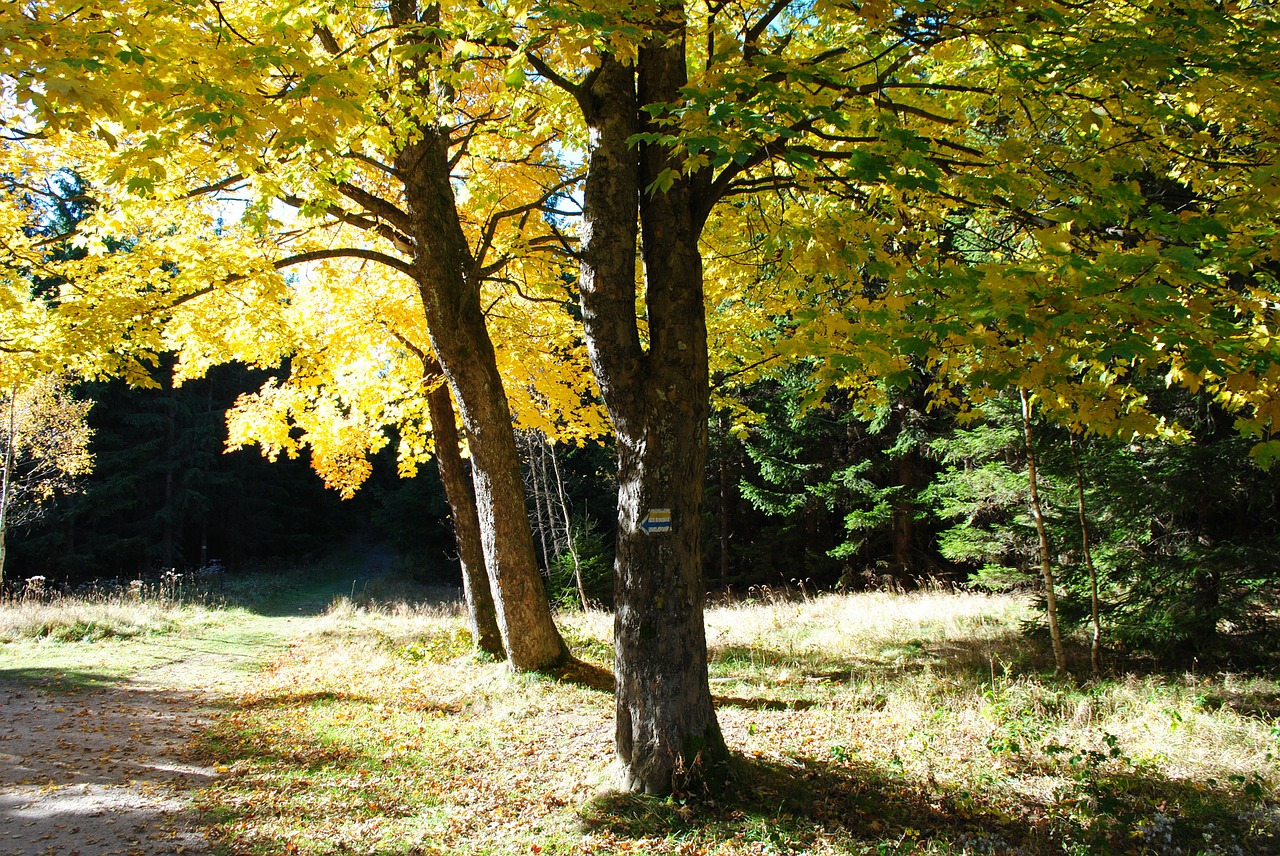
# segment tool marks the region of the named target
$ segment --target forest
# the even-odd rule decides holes
[[[337,597],[348,568],[459,590],[461,646],[432,612],[418,641],[393,635],[397,613],[355,616],[359,575],[331,617],[356,641],[380,638],[406,658],[453,669],[457,658],[610,691],[613,811],[714,792],[742,774],[738,710],[773,702],[719,691],[734,650],[776,682],[855,679],[861,654],[832,639],[830,658],[800,638],[819,637],[823,611],[860,626],[852,605],[952,597],[977,617],[935,622],[892,657],[985,679],[992,706],[1008,702],[1015,668],[1066,692],[1154,674],[1270,675],[1276,664],[1280,436],[1280,219],[1280,15],[1266,2],[1063,2],[822,0],[355,2],[32,0],[0,17],[0,441],[0,587],[16,611],[79,598],[201,600],[275,575]],[[1038,742],[1042,765],[1087,772],[1094,821],[993,804],[982,810],[1035,816],[1032,839],[970,845],[945,831],[963,807],[953,801],[929,834],[898,822],[896,850],[930,852],[1176,852],[1226,824],[1259,853],[1274,845],[1273,757],[1227,772],[1216,808],[1196,815],[1175,771],[1109,732]],[[769,605],[773,631],[797,602],[791,648],[709,635],[708,610]],[[1019,639],[1016,658],[983,646],[988,675],[963,665],[966,642],[932,635],[985,627],[981,602]],[[1276,695],[1258,689],[1234,707],[1241,758],[1280,711]],[[1113,813],[1098,778],[1109,763],[1136,777]],[[851,852],[871,852],[867,829],[839,811]],[[1027,737],[1006,731],[982,750],[1021,757]],[[835,692],[781,703],[834,710],[849,700]],[[261,610],[311,609],[299,592]],[[225,732],[205,752],[249,746]],[[704,809],[680,803],[676,825]],[[155,619],[177,634],[188,617]],[[470,707],[436,699],[441,715]]]

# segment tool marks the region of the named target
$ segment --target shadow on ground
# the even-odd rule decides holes
[[[183,794],[212,780],[215,772],[186,762],[186,750],[203,725],[189,697],[129,687],[117,679],[89,673],[71,673],[50,669],[0,669],[0,852],[14,856],[56,853],[80,855],[202,853],[208,850],[196,818],[187,811]],[[76,691],[70,693],[53,691],[67,686]]]
[[[90,689],[98,689],[117,686],[127,682],[121,676],[81,670],[29,667],[23,668],[0,668],[0,691],[28,688],[37,688],[54,692],[71,692]]]
[[[1056,801],[1040,803],[955,788],[911,778],[880,766],[855,762],[837,763],[808,758],[756,758],[736,759],[727,785],[709,794],[685,794],[666,799],[605,792],[585,806],[580,814],[587,829],[633,839],[674,837],[712,842],[744,837],[768,852],[802,852],[820,842],[842,843],[849,852],[900,853],[925,852],[1035,856],[1068,853],[1094,853],[1118,856],[1188,853],[1246,853],[1256,856],[1280,855],[1280,811],[1274,803],[1262,804],[1255,794],[1134,771],[1097,778],[1067,786]]]

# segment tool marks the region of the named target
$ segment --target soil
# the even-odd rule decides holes
[[[199,813],[192,805],[192,793],[216,779],[216,770],[189,762],[191,745],[205,727],[216,703],[233,696],[271,649],[283,649],[296,630],[297,617],[254,617],[215,645],[184,642],[170,646],[175,654],[167,663],[144,671],[123,684],[84,691],[65,693],[0,682],[0,856],[163,856],[212,854]]]
[[[0,681],[0,856],[200,856],[213,853],[192,795],[217,777],[216,770],[190,762],[191,748],[218,705],[232,699],[263,663],[287,648],[302,631],[307,618],[322,612],[333,596],[354,586],[345,579],[298,595],[275,614],[252,616],[208,639],[183,638],[160,645],[168,649],[165,663],[145,670],[125,682],[86,691],[59,692]],[[382,576],[390,571],[391,554],[377,545],[358,544],[360,580]]]

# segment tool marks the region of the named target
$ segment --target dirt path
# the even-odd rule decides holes
[[[190,792],[212,781],[217,772],[183,761],[189,746],[206,724],[211,704],[233,692],[271,654],[283,650],[300,631],[305,618],[252,616],[207,638],[179,638],[166,643],[168,660],[119,685],[68,695],[0,683],[0,856],[150,856],[211,853],[190,803]]]

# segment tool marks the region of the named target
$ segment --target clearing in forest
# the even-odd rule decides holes
[[[558,675],[519,675],[471,655],[463,620],[454,609],[391,594],[386,577],[352,591],[349,579],[258,611],[155,607],[149,632],[76,642],[23,638],[4,643],[0,679],[0,851],[17,854],[376,853],[1046,854],[1050,853],[1263,854],[1280,852],[1277,800],[1280,688],[1274,680],[1235,674],[1121,674],[1094,681],[1054,678],[1041,645],[1020,632],[1030,608],[1021,597],[942,592],[762,598],[708,610],[712,688],[737,766],[725,788],[658,799],[621,796],[605,791],[612,748],[610,617],[601,611],[558,616],[579,661]],[[0,633],[10,636],[20,605],[0,609]]]

